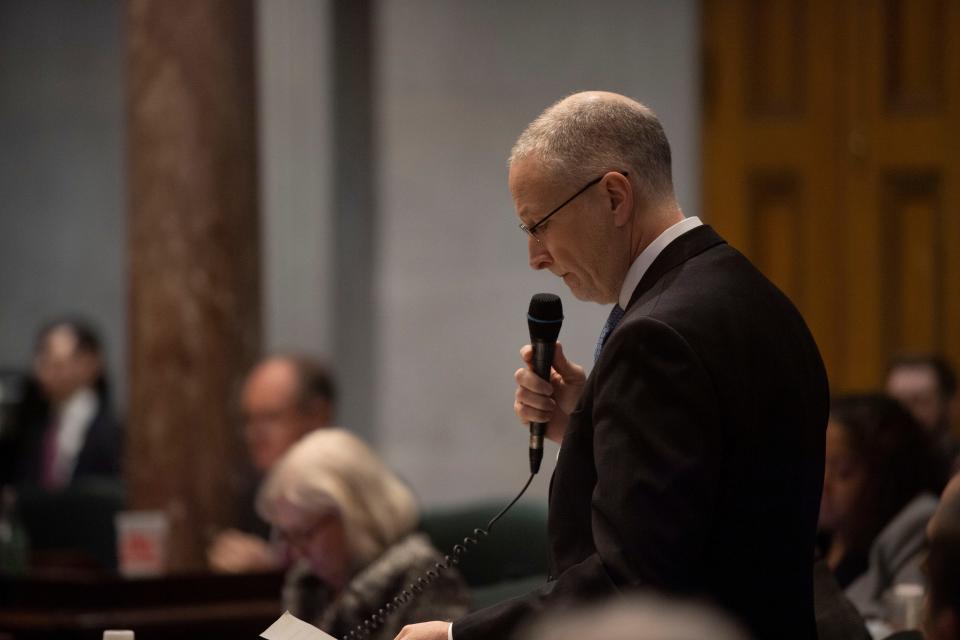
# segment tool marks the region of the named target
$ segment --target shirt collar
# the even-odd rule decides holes
[[[679,221],[665,230],[646,247],[631,265],[622,284],[619,295],[619,305],[625,310],[635,289],[648,269],[659,255],[670,243],[683,234],[703,224],[699,217],[693,216]]]

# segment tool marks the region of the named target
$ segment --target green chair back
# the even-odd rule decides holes
[[[545,503],[532,502],[519,502],[495,524],[489,536],[478,538],[478,545],[470,546],[458,566],[467,583],[474,589],[501,585],[508,582],[528,583],[531,578],[542,581],[548,573],[547,509]],[[461,544],[466,536],[475,537],[472,532],[476,528],[485,528],[487,523],[508,501],[504,500],[479,502],[457,507],[440,508],[426,511],[422,516],[421,529],[430,536],[434,544],[442,553],[449,554],[455,544]]]

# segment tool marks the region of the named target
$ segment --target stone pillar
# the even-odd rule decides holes
[[[242,377],[258,353],[260,329],[253,13],[252,0],[130,0],[127,4],[127,127],[130,373],[127,471],[133,508],[166,510],[172,525],[171,570],[199,570],[205,565],[204,550],[210,536],[231,520],[236,501],[233,481],[241,456],[236,409],[237,391]]]

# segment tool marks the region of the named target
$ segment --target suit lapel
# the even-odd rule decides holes
[[[653,287],[666,273],[695,256],[712,247],[726,242],[708,225],[701,225],[681,235],[668,245],[658,256],[650,266],[641,279],[631,296],[627,309],[629,309],[641,295]]]

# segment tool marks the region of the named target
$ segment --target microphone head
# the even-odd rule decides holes
[[[562,324],[563,316],[561,299],[557,295],[549,293],[537,293],[531,299],[528,312],[528,324],[531,341],[556,342]]]

